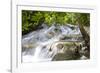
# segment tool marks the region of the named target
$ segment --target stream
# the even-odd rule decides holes
[[[52,61],[52,60],[56,54],[57,55],[59,53],[61,53],[65,51],[62,49],[58,49],[57,45],[60,43],[64,44],[62,43],[67,42],[81,42],[83,41],[81,33],[79,29],[79,26],[69,24],[60,26],[54,25],[53,25],[49,27],[45,24],[42,24],[41,28],[42,26],[42,28],[35,31],[29,33],[23,36],[22,37],[22,62],[45,62]]]

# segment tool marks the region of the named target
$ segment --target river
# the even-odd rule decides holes
[[[69,24],[60,26],[54,25],[53,25],[49,27],[45,24],[42,24],[42,26],[43,28],[29,33],[23,36],[22,37],[22,61],[25,62],[45,62],[52,61],[52,60],[56,54],[62,52],[63,50],[64,49],[59,49],[57,48],[57,44],[61,43],[60,40],[61,41],[72,42],[81,42],[83,41],[81,33],[79,29],[79,26]],[[62,42],[62,43],[62,44],[64,43]]]

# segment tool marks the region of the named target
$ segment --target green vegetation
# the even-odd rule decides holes
[[[89,26],[90,24],[90,14],[88,13],[82,13],[68,12],[56,12],[50,11],[52,12],[48,11],[49,12],[45,11],[34,11],[26,10],[22,10],[22,33],[23,35],[30,32],[31,31],[38,29],[39,25],[40,27],[42,23],[44,23],[48,25],[49,26],[53,25],[51,24],[61,25],[65,25],[69,23],[70,24],[77,25],[79,23],[85,26]]]

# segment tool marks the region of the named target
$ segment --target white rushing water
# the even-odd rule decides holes
[[[52,25],[51,27],[47,27],[44,23],[43,25],[43,29],[37,30],[30,33],[24,36],[23,35],[22,42],[22,51],[23,49],[22,54],[22,61],[25,62],[40,62],[47,61],[51,61],[53,57],[57,52],[58,51],[56,47],[53,47],[54,50],[50,51],[50,48],[51,44],[55,42],[60,40],[60,38],[62,38],[67,35],[70,35],[79,34],[77,35],[81,34],[78,26],[73,26],[69,24],[65,26],[56,26]],[[68,40],[73,40],[74,42],[75,38],[74,41],[72,37],[71,39]],[[66,38],[65,40],[67,40]]]

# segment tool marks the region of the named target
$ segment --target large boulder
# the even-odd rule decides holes
[[[66,60],[76,60],[80,58],[81,56],[80,51],[79,53],[80,49],[80,45],[79,44],[81,43],[76,43],[68,42],[63,44],[59,44],[56,46],[60,49],[64,50],[62,51],[64,52],[59,52],[53,57],[52,61]],[[62,48],[63,48],[64,49],[62,49]]]
[[[80,54],[79,53],[75,53],[75,52],[71,50],[68,50],[64,53],[60,53],[56,54],[53,58],[52,61],[60,61],[63,60],[61,61],[68,60],[76,60],[80,58]]]

